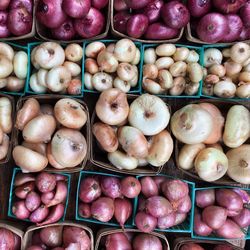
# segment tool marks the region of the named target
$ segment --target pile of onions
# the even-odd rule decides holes
[[[205,247],[209,247],[209,249],[216,250],[232,250],[234,249],[232,245],[229,243],[223,243],[218,244],[212,243],[196,243],[196,241],[192,242],[190,240],[190,242],[182,244],[179,249],[182,250],[203,250],[208,249]]]
[[[147,177],[149,176],[140,178],[141,185],[142,187],[141,194],[139,198],[137,213],[135,217],[135,223],[138,229],[146,233],[152,232],[153,230],[157,228],[165,230],[169,228],[180,224],[186,220],[188,214],[191,209],[192,203],[191,199],[189,195],[189,189],[188,184],[181,180],[169,179],[163,176],[161,177]]]
[[[9,151],[10,141],[10,134],[12,130],[13,126],[12,115],[12,100],[7,97],[8,96],[1,97],[0,95],[0,162],[5,160],[7,156]]]
[[[131,231],[127,230],[124,232],[110,232],[105,238],[101,238],[100,243],[100,245],[98,249],[113,250],[118,249],[130,250],[134,249],[139,250],[151,250],[149,249],[159,250],[168,249],[168,247],[166,243],[155,233],[156,234],[139,233],[129,232]]]
[[[204,102],[199,104],[188,104],[173,114],[171,121],[171,128],[173,133],[178,140],[183,143],[177,158],[178,166],[182,169],[192,171],[195,169],[196,174],[203,180],[209,182],[217,181],[226,174],[235,181],[244,184],[250,184],[250,146],[245,143],[249,137],[250,131],[250,112],[244,105],[234,105],[229,109],[225,120],[219,109],[214,104]],[[222,146],[233,148],[225,152]]]
[[[11,206],[12,212],[17,219],[22,220],[28,220],[40,226],[49,224],[54,223],[58,221],[63,217],[64,213],[66,200],[68,195],[68,190],[69,180],[67,176],[59,174],[53,174],[45,172],[42,172],[36,175],[32,174],[25,174],[18,172],[15,177],[14,182],[14,197]]]
[[[203,86],[202,91],[204,95],[211,96],[215,96],[223,98],[250,98],[250,46],[243,42],[238,42],[232,46],[222,50],[215,48],[210,48],[205,50],[204,55],[204,65],[207,69],[207,73],[204,78]]]
[[[198,93],[200,86],[200,82],[203,78],[203,71],[201,66],[199,62],[200,57],[196,50],[191,50],[185,47],[177,47],[173,44],[162,44],[154,48],[149,48],[145,49],[144,54],[143,78],[142,82],[142,86],[145,91],[152,94],[159,94],[164,95],[179,96],[183,94],[190,96],[194,96]]]
[[[22,132],[22,136],[24,140],[21,145],[15,146],[12,153],[16,165],[20,167],[24,173],[41,171],[46,168],[48,164],[52,167],[60,170],[69,169],[79,166],[83,161],[87,155],[87,143],[82,131],[87,121],[88,117],[87,111],[77,99],[69,98],[62,98],[57,101],[54,106],[47,104],[41,104],[34,98],[28,98],[24,103],[22,107],[18,110],[16,118],[15,127]]]
[[[19,92],[23,91],[25,84],[25,82],[27,77],[28,65],[28,56],[26,52],[18,48],[17,52],[16,48],[6,43],[2,42],[0,42],[0,90],[11,92]]]
[[[206,43],[216,43],[220,42],[225,43],[250,39],[250,7],[249,1],[245,0],[237,0],[233,1],[221,0],[187,0],[187,8],[189,9],[191,17],[191,28],[193,33],[202,41]]]
[[[80,226],[73,226],[65,224],[67,225],[49,226],[45,227],[41,229],[37,229],[32,231],[32,236],[30,240],[25,247],[25,249],[30,250],[40,250],[44,249],[67,250],[92,250],[91,235],[90,237],[89,232]]]
[[[29,87],[33,92],[41,94],[46,93],[51,93],[75,95],[81,95],[82,89],[82,83],[81,68],[83,53],[82,47],[78,44],[75,43],[69,44],[64,49],[59,43],[51,42],[44,42],[37,46],[32,49],[31,54],[32,72],[29,83]]]
[[[113,6],[114,10],[113,23],[114,30],[120,33],[128,35],[129,37],[138,39],[139,38],[153,40],[167,40],[175,38],[180,34],[181,29],[185,27],[188,24],[190,16],[189,12],[187,8],[184,4],[179,1],[173,1],[166,3],[161,0],[152,0],[154,1],[146,0],[141,1],[133,0],[114,0],[114,4]]]
[[[17,37],[23,36],[30,33],[32,29],[33,21],[33,0],[1,0],[0,7],[0,38]]]
[[[90,0],[39,0],[36,10],[36,17],[40,25],[46,28],[46,32],[50,34],[53,39],[61,40],[66,41],[74,39],[81,38],[87,39],[92,38],[104,32],[106,21],[104,11],[105,11],[109,1],[107,0],[92,1]]]
[[[202,189],[196,191],[196,205],[197,207],[195,211],[194,222],[194,234],[205,237],[210,235],[214,233],[219,237],[227,239],[241,239],[245,237],[243,230],[244,228],[248,228],[250,224],[250,210],[248,207],[244,207],[245,203],[244,197],[241,193],[241,189],[223,188],[218,188],[214,189]],[[249,196],[249,192],[245,194]],[[243,193],[247,191],[242,190]]]
[[[78,210],[79,215],[84,218],[92,218],[102,222],[108,222],[114,218],[122,228],[131,217],[132,213],[132,199],[136,198],[139,194],[141,190],[141,186],[139,181],[134,177],[130,176],[123,178],[118,177],[114,176],[100,175],[94,176],[89,175],[83,178],[82,178],[79,191],[79,197],[80,201],[79,205]]]
[[[129,106],[126,94],[117,88],[114,88],[103,91],[100,95],[95,108],[96,114],[100,121],[95,119],[92,127],[92,131],[99,147],[103,150],[108,153],[108,159],[114,167],[113,169],[119,169],[128,171],[132,171],[138,167],[142,167],[150,164],[154,167],[159,167],[165,164],[170,158],[173,151],[173,141],[170,134],[166,129],[169,122],[170,116],[169,108],[159,97],[147,94],[144,94],[134,99]]]
[[[95,41],[88,44],[85,49],[85,64],[84,85],[86,89],[91,90],[95,90],[99,92],[109,89],[113,87],[117,88],[126,93],[130,91],[131,88],[137,87],[138,83],[139,74],[140,50],[136,46],[134,42],[128,39],[122,39],[115,43],[110,42],[105,44],[99,41]]]
[[[8,227],[0,227],[0,249],[6,250],[4,249],[13,250],[20,250],[21,248],[21,237],[14,232],[9,229],[6,228]]]

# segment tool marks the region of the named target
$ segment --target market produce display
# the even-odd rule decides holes
[[[198,47],[196,51],[194,46],[192,49],[184,46],[176,46],[173,44],[162,44],[155,47],[145,47],[144,54],[144,58],[143,75],[142,86],[145,91],[152,94],[163,95],[180,96],[183,94],[189,96],[196,96],[200,88],[201,81],[203,78],[203,72],[202,67],[200,64],[200,57]]]
[[[1,222],[0,229],[0,249],[4,249],[19,250],[21,249],[21,239],[20,235],[17,234],[13,231],[8,226],[7,229],[5,224],[4,226]]]
[[[247,43],[239,42],[228,48],[206,48],[204,54],[204,65],[206,70],[204,80],[202,91],[203,95],[208,96],[215,96],[223,98],[250,98],[250,47]]]
[[[16,144],[20,144],[14,147],[12,154],[15,162],[25,173],[32,172],[39,172],[46,168],[49,164],[51,167],[60,171],[72,169],[82,164],[88,156],[88,141],[88,132],[85,133],[88,120],[88,110],[77,99],[67,98],[56,99],[53,105],[39,103],[39,98],[28,98],[23,104],[17,113],[15,124],[16,129],[20,131],[20,138],[17,138]]]
[[[13,197],[11,200],[9,205],[14,217],[20,220],[28,220],[40,226],[49,224],[54,223],[62,219],[65,213],[68,196],[68,186],[71,178],[67,175],[47,173],[48,172],[41,172],[37,175],[33,174],[28,174],[17,171],[15,176],[13,176],[13,185],[14,183],[13,192]]]
[[[138,85],[139,73],[140,67],[139,69],[140,58],[141,56],[140,47],[138,48],[134,42],[128,39],[122,39],[115,43],[110,42],[105,44],[99,41],[95,41],[88,44],[85,48],[85,60],[84,64],[85,68],[84,79],[84,87],[88,90],[96,90],[99,92],[109,89],[113,87],[117,88],[126,93]]]
[[[209,244],[203,243],[205,244],[191,243],[188,243],[184,244],[178,249],[183,250],[214,250],[232,250],[234,249],[233,246],[231,246],[227,244]]]
[[[195,236],[200,237],[206,237],[214,233],[217,237],[229,239],[240,238],[244,238],[250,224],[250,210],[248,206],[250,199],[249,190],[245,190],[229,188],[219,188],[219,187],[215,189],[211,188],[206,189],[206,188],[196,190],[196,206],[194,220],[194,227],[193,232]]]

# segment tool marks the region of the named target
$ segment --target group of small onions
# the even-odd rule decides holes
[[[210,182],[218,180],[226,174],[235,181],[244,184],[250,184],[250,145],[245,143],[248,139],[250,135],[250,113],[248,109],[242,105],[233,105],[228,111],[225,119],[218,108],[214,105],[210,103],[202,103],[198,104],[190,104],[185,106],[172,115],[171,126],[172,132],[179,141],[186,144],[180,150],[177,160],[179,167],[186,170],[191,170],[195,167],[195,171],[201,179]],[[225,154],[221,142],[230,149]]]
[[[194,231],[196,235],[203,236],[209,236],[214,232],[217,236],[228,239],[244,238],[245,234],[242,230],[246,228],[250,225],[250,211],[248,207],[249,203],[249,193],[243,190],[239,189],[228,189],[218,188],[216,189],[210,189],[198,190],[196,193],[196,204],[194,222]],[[244,198],[247,196],[247,200]]]
[[[1,224],[0,229],[0,249],[18,250],[22,249],[21,248],[21,237],[18,235],[13,231],[7,228],[5,224],[3,228]]]
[[[32,49],[31,56],[31,61],[35,72],[31,75],[29,83],[31,90],[37,93],[56,93],[63,94],[67,93],[71,95],[80,95],[82,90],[81,89],[82,85],[81,78],[81,62],[83,55],[83,51],[81,46],[77,44],[70,44],[66,46],[65,51],[60,44],[53,42],[44,42],[37,46]]]
[[[30,250],[41,250],[45,249],[60,250],[80,250],[78,249],[86,250],[90,250],[92,249],[90,236],[87,231],[80,226],[74,225],[76,226],[67,225],[67,222],[66,225],[61,224],[50,226],[44,227],[40,229],[36,229],[31,236],[30,243],[28,241],[25,249]]]
[[[8,134],[10,134],[12,130],[13,125],[12,118],[12,104],[9,98],[5,97],[0,97],[0,161],[5,159],[8,153],[9,148],[10,144],[10,138]]]
[[[168,94],[174,96],[178,96],[184,93],[191,96],[197,94],[199,89],[200,83],[203,77],[203,72],[202,67],[199,63],[199,54],[194,50],[190,50],[185,47],[177,47],[173,44],[162,44],[154,48],[149,48],[145,49],[144,56],[143,77],[142,86],[145,91],[154,94]]]
[[[25,81],[27,76],[28,66],[28,56],[26,52],[21,50],[19,51],[14,51],[14,49],[8,44],[1,42],[0,43],[0,89],[5,89],[3,90],[14,92],[18,92],[24,89]]]
[[[135,217],[135,223],[138,229],[139,229],[143,232],[152,232],[156,228],[164,230],[166,229],[180,224],[186,220],[187,216],[190,211],[192,206],[192,202],[189,195],[189,189],[188,184],[181,180],[169,179],[165,176],[147,177],[149,176],[140,178],[141,188],[141,192],[142,196],[139,197],[138,204],[137,213]]]
[[[79,197],[80,201],[78,211],[79,209],[79,215],[84,218],[93,218],[99,221],[104,222],[108,222],[114,217],[121,227],[124,228],[124,225],[131,216],[133,211],[132,204],[132,199],[137,197],[141,190],[141,186],[139,182],[135,177],[129,176],[124,178],[120,178],[113,176],[106,176],[99,175],[95,176],[88,176],[84,177],[81,181],[79,192]]]
[[[151,249],[158,250],[169,249],[167,245],[162,241],[160,239],[157,235],[150,234],[144,233],[136,233],[132,232],[128,231],[122,232],[115,232],[111,233],[106,236],[105,236],[104,240],[101,239],[99,248],[98,249],[112,250],[116,249],[137,250],[153,250]]]
[[[231,47],[223,49],[222,51],[216,48],[210,48],[205,50],[204,57],[205,74],[202,93],[205,95],[213,96],[213,95],[224,98],[231,98],[235,97],[242,98],[250,98],[250,46],[247,44],[242,42],[238,42]]]
[[[113,87],[117,88],[124,92],[129,92],[132,87],[136,87],[138,80],[138,69],[136,65],[138,65],[140,61],[140,50],[136,46],[132,40],[126,39],[122,39],[117,42],[108,44],[107,46],[103,43],[98,41],[92,42],[86,46],[85,53],[86,57],[85,62],[85,67],[84,84],[87,89],[92,90],[94,89],[100,92],[109,89]]]
[[[200,243],[192,242],[188,242],[190,243],[185,243],[178,249],[183,250],[204,250],[207,248],[203,248],[203,246],[202,242]],[[216,244],[212,243],[208,245],[209,249],[216,250],[234,250],[233,246],[229,245],[229,243],[221,244]],[[204,242],[204,245],[207,246],[207,242]]]
[[[48,163],[53,167],[57,169],[73,168],[79,165],[85,159],[87,152],[87,144],[84,135],[79,131],[85,124],[87,120],[87,112],[81,104],[76,100],[69,98],[63,98],[56,102],[54,106],[47,104],[40,105],[36,99],[32,98],[28,98],[25,102],[22,107],[17,113],[15,127],[22,132],[22,136],[24,140],[21,145],[15,146],[12,153],[16,165],[20,167],[23,172],[37,172],[41,171],[47,167]]]
[[[129,106],[126,94],[117,88],[112,88],[101,93],[95,107],[96,114],[100,121],[93,123],[92,131],[99,145],[104,151],[108,152],[108,159],[116,168],[121,169],[130,170],[150,164],[155,167],[159,167],[165,164],[169,159],[173,150],[173,141],[170,134],[166,129],[170,118],[170,112],[168,107],[159,97],[147,94],[144,94],[136,98]]]
[[[23,220],[28,219],[32,222],[40,226],[49,224],[54,223],[58,221],[63,217],[65,209],[65,202],[67,198],[68,192],[68,177],[58,174],[54,174],[42,172],[37,175],[19,173],[15,176],[14,189],[15,196],[14,201],[11,205],[12,212],[18,219]]]

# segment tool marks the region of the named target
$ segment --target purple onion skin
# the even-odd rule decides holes
[[[215,201],[215,190],[213,189],[208,189],[206,190],[200,190],[196,192],[196,205],[201,208],[204,208],[208,206],[214,205]]]
[[[5,38],[10,36],[10,32],[7,26],[7,24],[8,12],[6,11],[0,11],[0,38]]]
[[[187,216],[187,214],[185,213],[175,213],[176,217],[174,226],[177,225],[181,224],[182,223],[186,220]]]
[[[143,9],[142,14],[146,15],[148,18],[149,23],[153,23],[158,21],[160,19],[161,9],[164,3],[162,0],[153,0]]]
[[[136,0],[125,0],[126,5],[130,8],[133,9],[140,9],[145,7],[149,4],[150,0],[138,0],[140,1]]]
[[[32,212],[37,209],[40,205],[41,203],[41,199],[39,194],[33,191],[29,193],[26,198],[25,203],[27,209],[31,212]]]
[[[245,26],[250,28],[250,1],[247,1],[245,5],[240,9],[240,15],[243,22]]]
[[[51,33],[53,37],[54,38],[58,40],[64,40],[66,41],[71,40],[75,37],[76,33],[74,28],[73,23],[71,19],[67,19],[62,25],[57,28],[51,29]]]
[[[31,222],[35,223],[39,223],[43,221],[48,215],[49,213],[49,209],[43,205],[42,205],[33,212],[31,214],[29,218]]]
[[[244,204],[249,204],[250,202],[250,196],[248,192],[244,190],[239,188],[237,188],[233,189],[234,192],[241,196],[242,200]],[[250,32],[250,29],[249,30]]]
[[[102,177],[101,182],[101,187],[103,194],[111,198],[116,199],[114,198],[122,197],[121,190],[121,186],[119,178],[115,177],[111,177],[107,176],[108,177]]]
[[[197,34],[200,39],[201,40],[208,43],[216,43],[222,40],[225,34],[228,34],[229,30],[228,23],[226,17],[219,13],[209,13],[200,19],[200,22],[198,23],[197,30]]]
[[[197,235],[202,236],[207,236],[211,234],[213,230],[204,222],[202,221],[201,216],[201,215],[197,213],[199,212],[195,212],[194,221],[194,231]]]
[[[235,14],[246,2],[246,0],[213,0],[213,6],[222,13],[227,14]]]
[[[188,0],[187,3],[188,8],[190,12],[190,15],[194,17],[201,17],[208,13],[211,9],[212,3],[211,5],[211,0]]]
[[[130,14],[126,11],[123,11],[119,12],[115,14],[113,19],[114,21],[114,29],[121,33],[126,34],[127,30],[127,23],[131,16],[131,14]]]
[[[158,188],[153,178],[148,176],[144,177],[142,177],[140,181],[141,183],[142,188],[141,191],[144,196],[148,198],[152,196],[156,196],[160,193],[159,192]]]
[[[241,228],[245,228],[249,226],[250,226],[250,210],[247,208],[243,208],[243,209],[239,215],[233,217],[232,220],[238,224]]]
[[[244,26],[240,35],[239,34],[239,39],[240,41],[249,40],[250,38],[250,28],[245,27]],[[248,202],[249,204],[249,201]]]
[[[86,16],[90,9],[91,5],[91,0],[63,0],[62,7],[65,12],[69,17],[74,18],[82,18]]]
[[[148,19],[146,15],[140,14],[135,14],[128,20],[127,25],[127,32],[129,36],[134,38],[138,38],[142,37],[145,32],[146,32],[148,25]]]
[[[143,232],[147,233],[151,232],[156,228],[157,224],[157,219],[153,216],[144,212],[140,212],[136,214],[135,219],[135,223],[137,228]]]
[[[126,5],[125,0],[114,0],[114,9],[117,11],[121,11],[128,10],[128,6]]]
[[[109,1],[110,0],[91,0],[91,6],[92,6],[97,9],[101,9],[107,6]]]
[[[9,5],[11,0],[1,0],[0,3],[0,10],[6,10],[7,9]]]
[[[174,212],[172,213],[171,213],[164,217],[158,218],[157,225],[158,228],[161,229],[166,229],[171,227],[175,225],[176,217],[176,213]]]
[[[27,208],[26,209],[25,203],[22,199],[22,201],[15,202],[12,207],[12,213],[19,219],[23,220],[29,218],[30,212]]]
[[[31,15],[33,11],[33,1],[31,0],[11,0],[9,7],[9,9],[21,8],[24,7]]]

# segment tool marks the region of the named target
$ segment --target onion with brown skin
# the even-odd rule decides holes
[[[47,145],[47,149],[46,154],[49,164],[53,167],[57,169],[62,169],[66,168],[57,162],[52,154],[51,149],[51,143],[50,143],[48,144]]]
[[[32,150],[45,156],[46,156],[47,144],[43,143],[32,143],[24,141],[22,142],[22,146],[23,146]]]
[[[9,148],[10,142],[9,136],[7,134],[3,134],[3,138],[1,143],[0,146],[0,160],[4,159],[7,156]]]
[[[0,126],[3,132],[7,134],[11,132],[12,128],[12,105],[10,99],[6,97],[1,97],[0,100]]]

